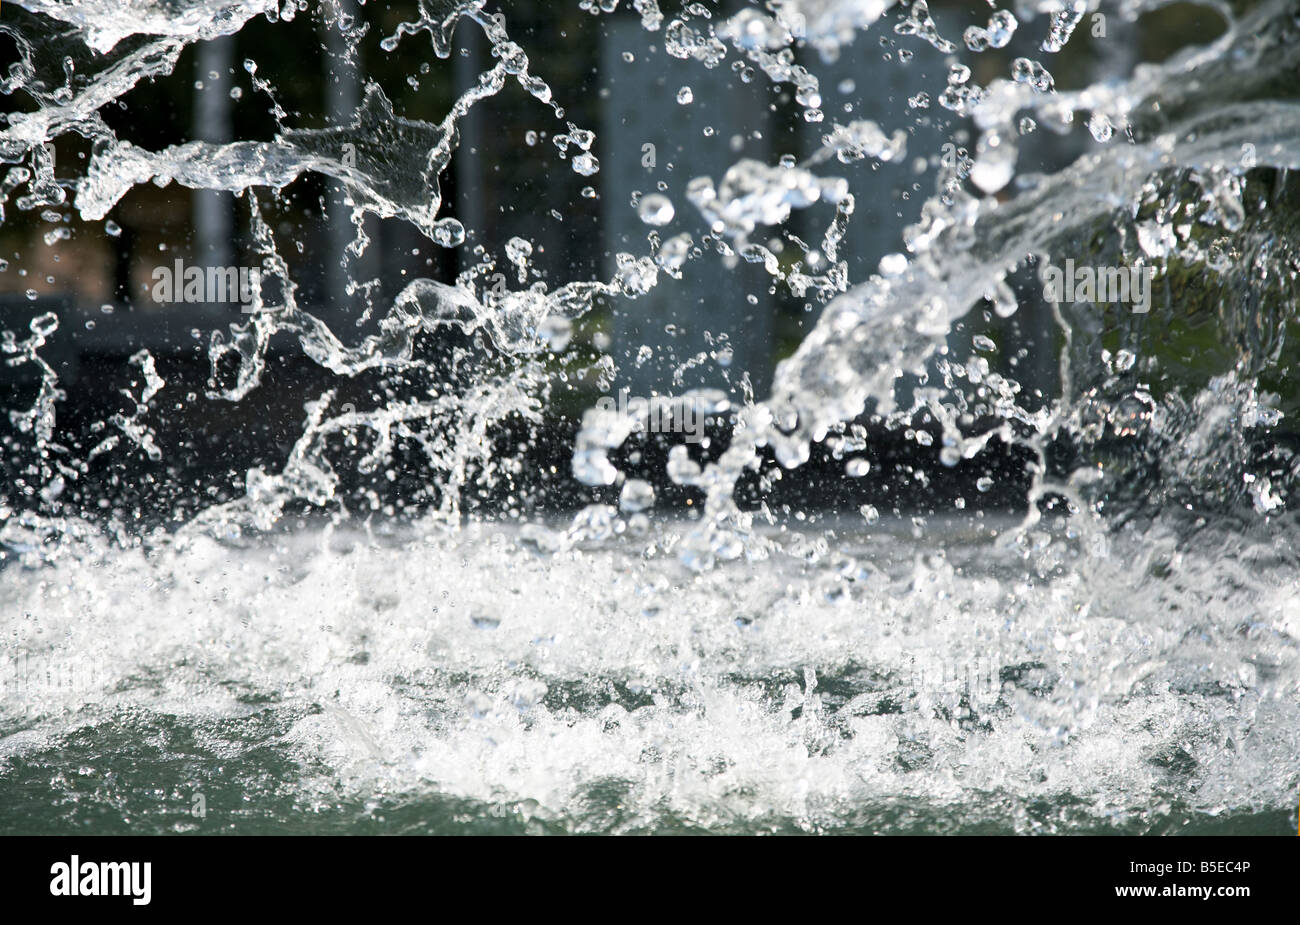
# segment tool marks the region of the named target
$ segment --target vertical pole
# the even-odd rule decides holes
[[[232,85],[230,70],[234,53],[234,38],[228,36],[201,43],[197,48],[196,69],[196,84],[203,88],[194,90],[192,135],[198,140],[215,144],[227,144],[232,138],[229,91]],[[234,262],[233,243],[233,221],[230,192],[204,189],[194,191],[192,201],[192,219],[195,231],[196,261],[200,266],[221,267],[230,266]],[[220,310],[219,306],[207,305],[201,310],[209,315]]]
[[[358,260],[349,256],[347,249],[355,234],[346,192],[339,187],[327,191],[327,214],[329,250],[319,309],[340,335],[344,333],[339,325],[345,319],[350,300],[346,293],[349,276],[349,265],[353,264],[357,279],[368,279],[373,275],[377,242],[373,241],[364,256]],[[345,17],[351,22],[358,14],[356,0],[327,0],[330,7],[324,28],[325,112],[328,125],[335,127],[352,123],[360,104],[361,71],[360,63],[353,54],[343,33],[342,21]],[[372,238],[378,232],[371,228]]]
[[[484,233],[486,216],[483,164],[483,131],[481,109],[473,108],[458,122],[459,144],[454,154],[456,213],[472,239]],[[463,21],[455,31],[452,55],[455,92],[458,97],[476,85],[484,66],[483,36],[478,27],[467,21]],[[468,242],[458,250],[462,271],[473,262],[472,243]]]

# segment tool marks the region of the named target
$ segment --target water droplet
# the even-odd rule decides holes
[[[525,264],[533,252],[533,246],[531,242],[521,237],[516,236],[509,239],[506,244],[505,249],[507,257],[513,264]]]
[[[650,226],[663,226],[671,222],[675,214],[675,209],[672,202],[668,197],[655,193],[643,197],[638,207],[638,214],[641,220]]]
[[[35,334],[41,337],[48,337],[56,331],[59,325],[58,316],[53,312],[48,312],[32,319],[29,323],[29,329]],[[34,291],[29,290],[29,299],[34,295]]]
[[[433,229],[433,240],[442,247],[454,247],[463,243],[466,236],[465,228],[460,221],[454,218],[448,217],[437,222]]]
[[[879,270],[882,275],[891,277],[900,275],[907,270],[908,262],[906,255],[899,253],[891,253],[880,259],[879,266]]]
[[[1102,113],[1094,112],[1089,121],[1088,126],[1090,132],[1096,141],[1104,143],[1110,140],[1113,134],[1113,127],[1108,117]]]
[[[638,479],[629,479],[622,488],[619,499],[619,509],[625,513],[637,513],[648,509],[654,505],[655,499],[655,492],[653,488],[648,482]]]

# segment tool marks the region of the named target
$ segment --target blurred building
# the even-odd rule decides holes
[[[896,163],[821,164],[817,172],[848,179],[857,207],[841,252],[853,284],[873,273],[882,255],[902,249],[901,233],[933,190],[933,160],[948,133],[967,129],[936,104],[951,60],[918,38],[894,36],[887,17],[829,62],[802,48],[798,59],[821,78],[825,122],[805,123],[785,87],[775,87],[761,72],[748,84],[731,67],[735,50],[716,69],[665,54],[664,31],[647,32],[631,9],[600,17],[541,2],[512,4],[509,25],[567,109],[563,122],[514,84],[474,109],[461,125],[461,145],[443,184],[445,213],[459,216],[472,235],[455,253],[433,246],[405,223],[368,221],[371,248],[363,260],[344,267],[341,257],[354,232],[337,186],[312,176],[296,183],[271,217],[307,309],[326,320],[345,340],[357,337],[363,297],[346,291],[348,278],[376,278],[381,306],[414,274],[446,279],[482,260],[479,244],[500,256],[506,239],[519,235],[534,242],[538,270],[548,282],[614,277],[617,254],[648,255],[652,233],[661,240],[686,231],[701,245],[708,229],[684,195],[690,179],[706,175],[716,180],[741,156],[770,163],[781,154],[812,155],[834,123],[871,118],[887,132],[908,131],[908,154]],[[179,259],[211,267],[255,261],[242,211],[233,194],[141,185],[111,215],[116,235],[76,221],[65,207],[72,238],[47,245],[39,239],[54,226],[31,214],[0,228],[0,241],[14,266],[0,277],[6,319],[55,304],[76,341],[60,345],[69,376],[83,354],[194,352],[194,329],[206,332],[243,319],[238,305],[155,305],[148,297],[153,269]],[[602,332],[619,368],[618,384],[640,395],[712,384],[736,391],[744,374],[761,397],[776,361],[812,327],[822,306],[793,298],[759,267],[707,252],[641,298],[613,300]],[[336,125],[348,121],[372,72],[395,95],[398,111],[434,119],[492,63],[479,29],[461,22],[451,61],[407,65],[402,52],[423,63],[433,57],[417,37],[387,56],[374,46],[411,12],[335,0],[339,11],[371,20],[367,50],[357,62],[347,61],[337,32],[306,16],[295,24],[306,50],[285,68],[316,59],[318,70],[285,81],[298,97],[292,120]],[[191,74],[164,82],[173,96],[173,124],[186,112],[189,137],[217,143],[251,135],[239,125],[253,106],[234,89],[248,86],[242,58],[273,59],[279,31],[262,40],[251,24],[246,34],[192,48]],[[1018,364],[1017,377],[1050,392],[1055,374],[1050,322],[1031,307],[996,332],[1013,356],[1015,343],[1038,343]],[[591,178],[576,175],[550,142],[565,121],[596,130],[601,171]],[[1009,48],[976,57],[976,82],[1004,73],[1014,55],[1035,55],[1045,18],[1018,32]],[[673,222],[655,229],[640,220],[633,197],[663,190],[677,207]],[[942,33],[953,39],[987,11],[953,3],[931,5]],[[1033,169],[1054,169],[1082,151],[1081,138],[1042,139]],[[1129,61],[1108,60],[1135,43],[1116,34],[1129,26],[1115,22],[1111,40],[1081,65],[1089,78]],[[819,241],[830,215],[815,208],[795,215],[789,227],[810,243]],[[954,347],[968,343],[980,321],[974,317],[954,334]],[[911,108],[907,100],[929,93],[929,108]],[[691,101],[678,102],[679,91],[689,86]],[[169,140],[186,140],[183,126]]]

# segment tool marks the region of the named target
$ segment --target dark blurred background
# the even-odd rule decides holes
[[[969,62],[980,85],[1008,72],[1015,56],[1039,57],[1045,17],[1023,24],[1007,48],[946,57],[915,37],[894,35],[895,10],[830,61],[801,46],[795,57],[820,78],[825,122],[806,123],[789,87],[733,67],[734,51],[715,69],[664,54],[664,31],[646,32],[627,1],[613,14],[592,15],[576,2],[509,0],[500,4],[510,31],[566,111],[564,120],[595,131],[600,173],[584,178],[556,157],[552,139],[565,125],[514,83],[470,112],[443,186],[443,214],[460,218],[470,235],[458,249],[435,246],[404,220],[367,220],[371,246],[362,259],[342,262],[352,230],[338,185],[312,173],[260,202],[299,289],[298,301],[349,343],[374,330],[363,292],[347,293],[347,278],[377,281],[371,297],[379,313],[414,276],[450,282],[477,260],[477,246],[502,258],[506,241],[518,235],[535,243],[534,264],[549,284],[612,277],[616,252],[649,253],[632,196],[666,189],[678,218],[663,234],[690,231],[697,241],[708,231],[683,194],[690,178],[707,174],[717,180],[736,159],[811,155],[833,123],[865,118],[908,135],[907,155],[894,164],[825,162],[815,172],[848,178],[857,204],[842,251],[851,284],[865,280],[885,254],[902,250],[901,232],[932,193],[942,143],[974,147],[971,127],[936,104],[950,62]],[[308,359],[293,340],[275,341],[261,387],[238,404],[205,397],[214,376],[206,353],[211,332],[247,321],[236,305],[156,305],[149,297],[152,270],[180,258],[188,264],[255,265],[246,202],[229,193],[140,184],[101,222],[81,222],[70,195],[90,158],[86,141],[67,135],[55,144],[57,175],[71,193],[62,207],[22,210],[11,192],[0,234],[0,327],[26,337],[30,318],[54,310],[61,326],[42,353],[59,374],[58,433],[81,455],[98,441],[102,422],[136,410],[122,389],[140,395],[141,373],[128,359],[147,348],[168,385],[146,414],[164,456],[128,452],[91,466],[57,503],[88,509],[108,507],[121,522],[180,520],[199,507],[240,493],[249,466],[278,470],[302,428],[303,404],[330,387],[360,403],[380,401],[391,384],[365,378],[343,383]],[[437,58],[422,33],[385,52],[379,42],[416,15],[415,4],[334,0],[288,22],[256,18],[234,37],[189,46],[171,76],[143,82],[101,113],[120,138],[152,151],[187,141],[272,140],[278,131],[270,98],[253,84],[249,61],[285,112],[284,128],[316,128],[349,123],[368,82],[377,82],[402,118],[437,123],[492,60],[481,29],[462,21],[449,59]],[[542,425],[508,424],[495,436],[504,448],[528,443],[521,508],[571,508],[601,495],[572,482],[568,460],[579,415],[601,394],[591,367],[609,353],[620,370],[612,384],[641,395],[707,384],[763,398],[776,363],[795,349],[825,306],[815,298],[797,298],[752,264],[729,267],[707,254],[639,300],[607,300],[578,325],[572,348],[553,361],[557,382]],[[795,477],[769,487],[768,502],[948,511],[957,496],[1014,506],[1024,497],[1023,458],[996,445],[975,461],[925,477],[912,439],[868,416],[873,479],[846,479],[842,461],[827,449]],[[1131,23],[1110,17],[1107,41],[1093,40],[1085,24],[1051,65],[1058,89],[1077,88],[1221,33],[1224,24],[1204,7],[1179,4]],[[977,308],[954,330],[950,346],[964,359],[976,335],[990,338],[989,365],[1045,399],[1057,389],[1057,328],[1023,279],[1021,310],[1009,320]],[[31,437],[2,421],[9,503],[30,507],[44,478],[29,452]],[[1092,141],[1081,126],[1072,136],[1039,132],[1025,140],[1019,171],[1053,171],[1075,159]],[[958,42],[965,26],[987,23],[986,3],[933,2],[941,34]],[[0,372],[0,399],[7,410],[28,408],[39,382],[31,364]],[[383,491],[396,510],[434,501],[415,463]],[[819,242],[832,213],[822,206],[796,213],[787,230],[807,242]],[[659,471],[670,441],[651,436],[628,441],[648,477]],[[356,61],[349,60],[336,21],[340,12],[364,31]],[[43,19],[6,3],[0,20],[30,33]],[[676,382],[672,371],[697,353],[715,354],[728,347],[730,364],[709,357]],[[681,503],[692,494],[657,480],[667,504]],[[30,107],[21,90],[0,100],[7,113]],[[747,5],[737,1],[705,5],[719,19]],[[470,505],[499,506],[502,489],[485,490]],[[976,495],[972,483],[998,473],[998,489]],[[662,1],[666,25],[683,4]],[[654,166],[643,166],[643,145],[655,145]],[[908,99],[929,93],[929,108],[912,108]],[[721,451],[726,428],[718,428],[710,454]],[[0,34],[0,56],[11,54],[10,37]],[[678,103],[681,87],[691,87],[693,103]]]

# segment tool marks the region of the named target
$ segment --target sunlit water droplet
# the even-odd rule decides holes
[[[638,207],[638,213],[641,220],[647,224],[654,226],[663,226],[672,221],[676,210],[668,197],[655,193],[643,197]]]

